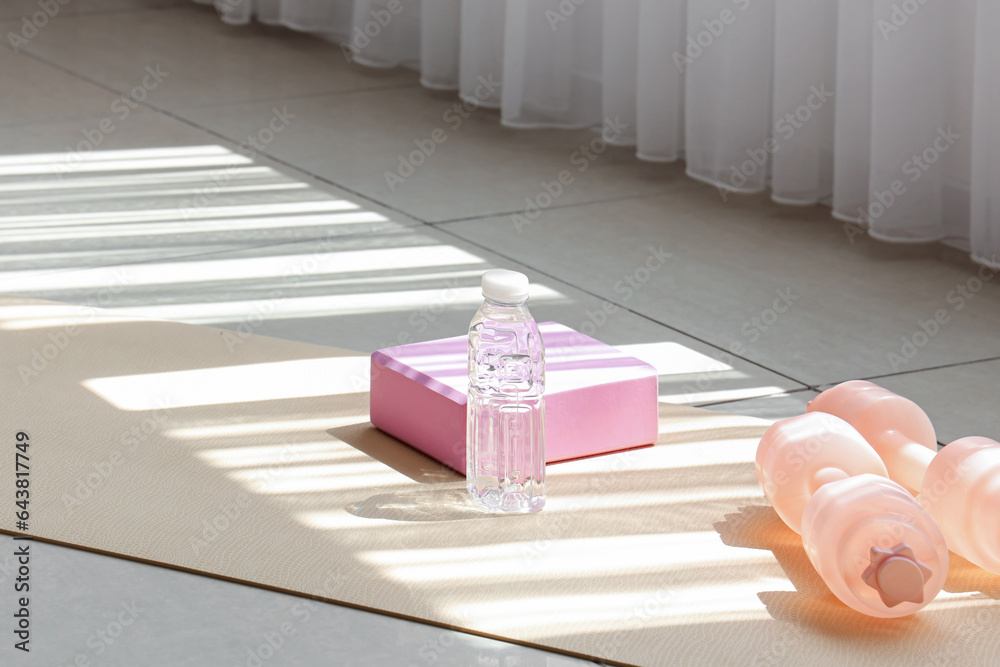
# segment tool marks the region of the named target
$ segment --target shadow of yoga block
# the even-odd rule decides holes
[[[538,326],[545,345],[546,371],[546,461],[550,463],[629,449],[654,443],[658,433],[658,376],[655,367],[561,324],[546,321]],[[372,353],[370,412],[373,425],[463,474],[466,466],[467,336],[456,337],[383,349]]]

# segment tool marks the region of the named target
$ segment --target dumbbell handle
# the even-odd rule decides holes
[[[937,440],[930,420],[921,408],[911,401],[867,381],[848,381],[826,390],[809,402],[808,411],[826,412],[839,416],[855,427],[877,452],[884,462],[890,476],[915,496],[920,493],[927,468],[937,451]]]
[[[812,477],[811,482],[811,492],[814,493],[821,487],[827,484],[849,478],[851,475],[842,469],[835,467],[824,467],[816,472]]]
[[[913,493],[917,493],[921,490],[925,474],[930,462],[934,459],[936,452],[921,444],[914,441],[899,431],[892,430],[883,432],[880,436],[869,441],[872,446],[883,460],[889,473],[889,477],[902,485]]]

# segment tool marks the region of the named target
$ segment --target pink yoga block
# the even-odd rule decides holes
[[[658,374],[653,366],[560,324],[546,321],[538,326],[545,345],[546,371],[546,459],[548,463],[613,452],[653,443],[658,437]],[[467,335],[378,350],[372,354],[370,408],[371,423],[376,427],[464,474],[466,465]]]

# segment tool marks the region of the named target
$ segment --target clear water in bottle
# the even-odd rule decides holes
[[[543,508],[545,497],[544,386],[544,347],[536,324],[526,307],[528,280],[523,274],[510,271],[496,270],[487,272],[483,278],[484,303],[471,323],[469,334],[469,377],[467,441],[467,486],[476,504],[487,511],[508,512],[536,512]]]

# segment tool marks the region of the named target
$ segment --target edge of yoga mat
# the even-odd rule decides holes
[[[510,517],[481,516],[467,501],[461,476],[372,428],[367,420],[366,354],[182,324],[87,313],[74,306],[0,297],[0,347],[14,372],[0,378],[7,403],[0,418],[5,435],[24,429],[31,435],[31,531],[40,539],[424,622],[511,642],[619,664],[712,663],[766,659],[780,649],[788,660],[844,660],[862,649],[875,660],[916,659],[976,626],[973,611],[1000,618],[1000,584],[960,564],[953,565],[959,600],[938,600],[917,616],[893,624],[861,617],[833,599],[816,577],[795,534],[784,527],[760,494],[751,462],[763,421],[662,404],[657,446],[551,466],[548,507],[537,515]],[[16,371],[37,352],[52,359],[24,382]],[[13,456],[0,460],[0,485],[13,489]],[[997,639],[984,638],[972,644],[987,656]],[[0,522],[4,533],[16,532],[9,511]],[[68,337],[57,353],[47,346],[62,332]]]

